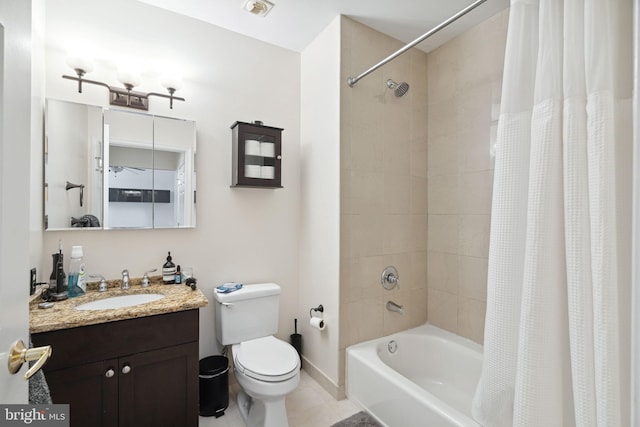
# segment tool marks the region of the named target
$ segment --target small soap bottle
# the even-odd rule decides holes
[[[182,276],[181,269],[180,265],[177,265],[176,269],[175,278],[175,283],[177,284],[181,284],[182,282]]]
[[[171,256],[169,251],[166,261],[163,266],[162,272],[163,276],[163,284],[174,284],[175,280],[176,272],[175,265],[172,261],[172,257]]]

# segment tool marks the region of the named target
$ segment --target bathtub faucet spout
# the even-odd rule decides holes
[[[404,314],[404,311],[403,306],[399,305],[392,301],[388,301],[386,304],[386,309],[393,312],[396,312],[402,315]]]

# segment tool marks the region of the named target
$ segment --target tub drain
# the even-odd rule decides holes
[[[388,344],[388,351],[392,354],[394,354],[397,350],[397,343],[395,340],[391,340]]]

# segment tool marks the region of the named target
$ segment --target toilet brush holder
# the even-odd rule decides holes
[[[298,318],[294,319],[294,334],[290,334],[290,343],[294,348],[297,352],[299,356],[301,361],[302,361],[301,357],[302,349],[302,335],[297,333],[297,319]]]

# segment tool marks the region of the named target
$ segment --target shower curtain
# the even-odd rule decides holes
[[[483,368],[472,406],[473,417],[483,426],[629,426],[629,345],[631,150],[632,39],[632,0],[512,0],[506,49],[501,110],[496,151]]]

